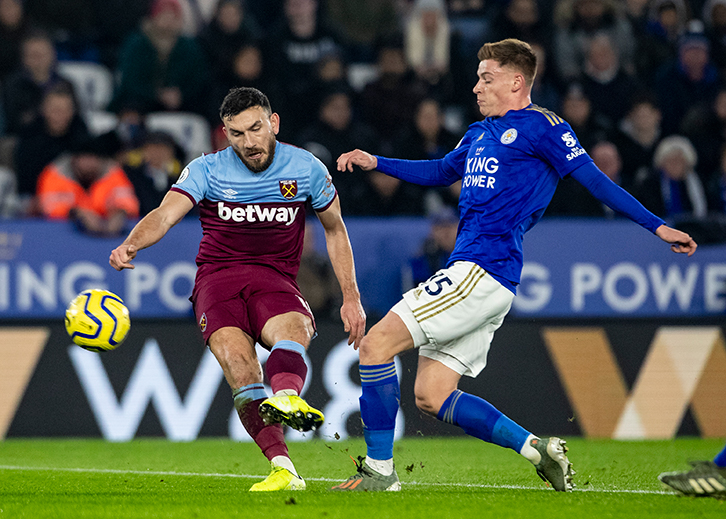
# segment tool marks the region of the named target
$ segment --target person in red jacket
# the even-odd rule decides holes
[[[95,141],[87,141],[75,147],[71,153],[64,154],[44,168],[38,180],[37,195],[41,213],[45,217],[53,219],[71,219],[77,222],[81,229],[92,234],[103,235],[117,235],[123,231],[129,218],[137,218],[139,214],[139,203],[131,183],[119,164],[105,157]]]

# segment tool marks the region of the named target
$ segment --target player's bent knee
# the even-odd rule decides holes
[[[381,336],[377,334],[368,334],[362,339],[359,347],[360,363],[367,365],[385,364],[392,361],[393,357]]]
[[[436,417],[441,406],[441,402],[438,402],[439,399],[434,397],[434,395],[432,391],[423,392],[425,391],[415,390],[415,402],[418,409],[427,414]]]

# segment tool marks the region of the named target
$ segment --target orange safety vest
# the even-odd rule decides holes
[[[47,166],[42,172],[38,181],[37,193],[42,214],[47,217],[63,219],[68,217],[70,211],[74,208],[81,208],[93,211],[104,218],[118,209],[123,209],[130,218],[139,217],[139,203],[134,191],[133,186],[120,166],[112,161],[108,161],[104,164],[105,172],[86,190],[77,182],[71,168],[71,155],[63,155],[57,160]]]

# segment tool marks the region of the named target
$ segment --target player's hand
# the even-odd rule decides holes
[[[360,167],[367,172],[374,169],[377,167],[377,158],[367,152],[357,149],[343,154],[337,159],[337,167],[338,171],[347,171],[352,172],[354,164]]]
[[[359,299],[356,300],[344,301],[340,311],[341,318],[344,325],[344,330],[349,333],[348,345],[353,344],[356,351],[365,333],[366,315]]]
[[[136,246],[128,244],[122,244],[111,252],[109,262],[112,267],[118,271],[125,269],[133,269],[136,267],[131,262],[136,256],[138,252]]]
[[[697,245],[695,241],[686,233],[676,229],[669,227],[665,225],[661,225],[656,231],[656,235],[664,241],[671,244],[671,251],[678,253],[685,253],[690,257],[696,251]]]

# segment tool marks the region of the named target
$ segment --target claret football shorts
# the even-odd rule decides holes
[[[493,334],[501,325],[512,304],[514,294],[503,286],[478,265],[471,262],[459,261],[447,268],[440,270],[425,282],[404,294],[403,299],[391,309],[401,317],[413,338],[415,347],[419,348],[419,354],[440,362],[461,375],[475,377],[484,369]]]
[[[226,268],[208,271],[202,266],[198,271],[192,298],[193,306],[197,322],[206,344],[213,332],[223,327],[236,327],[241,329],[258,342],[265,323],[272,317],[293,311],[309,316],[315,328],[313,314],[294,280],[269,267],[258,265],[237,265]]]

